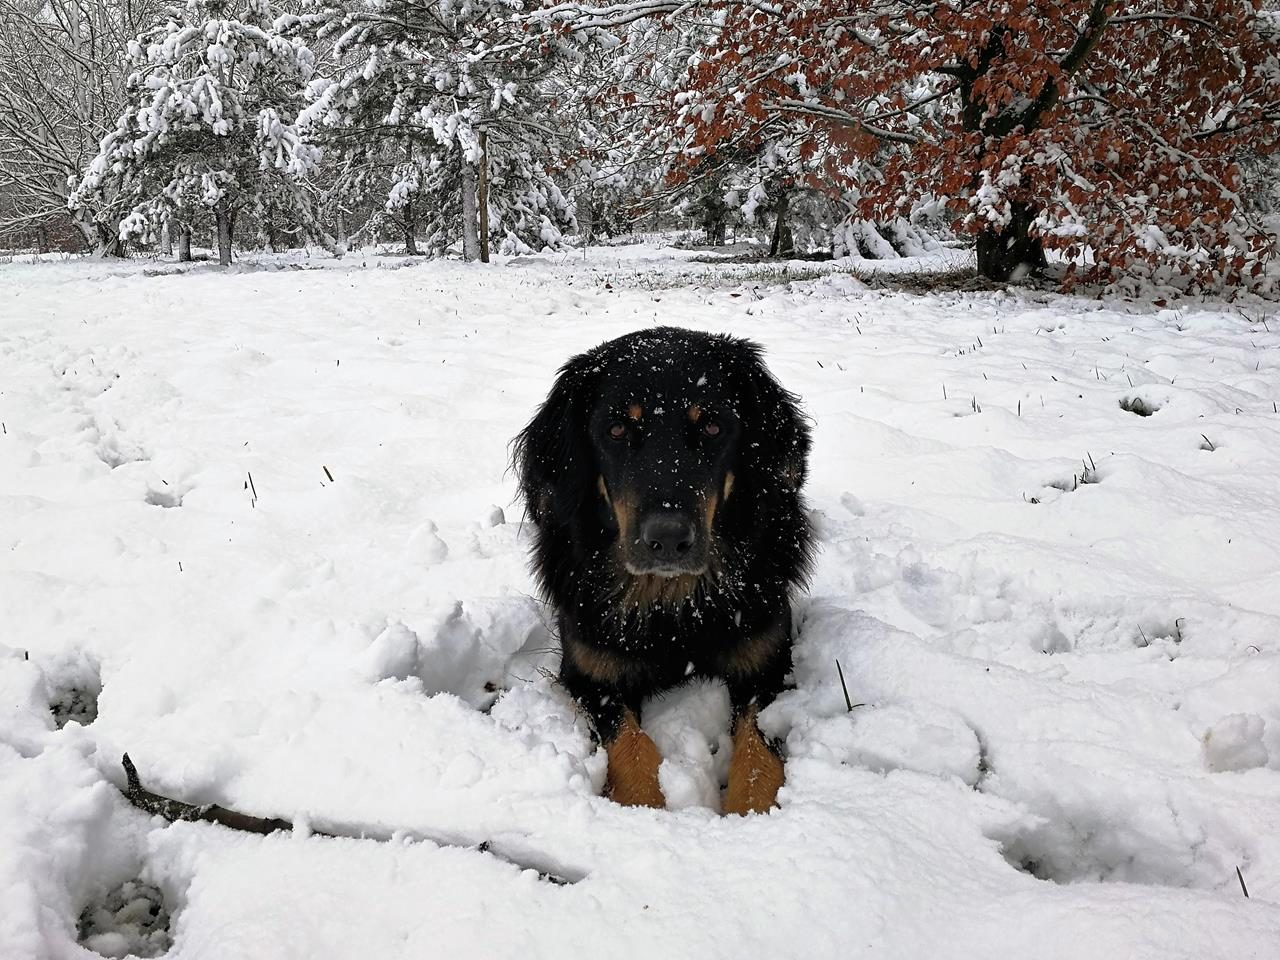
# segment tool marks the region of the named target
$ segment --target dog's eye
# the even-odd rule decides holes
[[[720,425],[716,422],[712,420],[708,420],[702,427],[702,431],[705,436],[712,438],[717,437],[721,431]]]
[[[609,429],[609,436],[615,440],[623,440],[627,435],[627,426],[620,422],[612,424]]]

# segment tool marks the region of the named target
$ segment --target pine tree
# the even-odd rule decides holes
[[[474,259],[479,249],[477,197],[481,180],[488,180],[488,220],[502,250],[514,253],[556,245],[573,222],[573,205],[556,183],[557,147],[564,133],[553,114],[545,86],[560,54],[551,39],[518,19],[521,4],[506,0],[455,3],[450,0],[404,0],[393,5],[335,4],[306,19],[318,39],[334,38],[335,76],[313,81],[305,121],[341,158],[343,190],[365,189],[380,179],[386,198],[385,217],[403,226],[407,245],[415,246],[418,230],[426,231],[429,245],[438,250],[461,238],[465,257]]]
[[[295,121],[303,87],[312,72],[313,58],[306,45],[277,31],[270,0],[189,0],[185,7],[173,10],[169,19],[131,44],[128,52],[135,67],[128,84],[136,99],[101,145],[71,200],[73,205],[88,197],[101,197],[109,184],[122,211],[121,236],[153,241],[166,220],[181,227],[211,213],[216,221],[220,263],[230,264],[237,217],[247,212],[264,219],[285,213],[303,224],[311,220],[310,203],[298,182],[315,168],[319,152],[301,136]]]

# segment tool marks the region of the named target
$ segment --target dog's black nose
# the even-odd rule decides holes
[[[679,514],[671,513],[659,513],[646,518],[641,525],[641,540],[654,557],[670,560],[682,557],[688,553],[694,545],[695,531],[693,524]]]

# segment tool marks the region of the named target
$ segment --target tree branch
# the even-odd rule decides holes
[[[879,139],[894,142],[915,144],[921,142],[921,138],[912,134],[895,131],[877,127],[834,108],[828,107],[799,100],[788,99],[772,104],[767,104],[762,107],[767,112],[783,113],[818,116],[839,125],[855,127]]]
[[[217,824],[230,829],[260,835],[295,831],[295,823],[285,819],[257,817],[214,804],[197,805],[174,799],[149,791],[142,786],[136,767],[127,753],[121,758],[127,784],[122,792],[130,804],[149,814],[160,817],[169,822],[203,822]],[[460,847],[489,855],[520,868],[536,870],[541,879],[557,885],[574,884],[586,875],[570,876],[537,866],[502,852],[489,842],[457,842],[424,835],[398,831],[393,833],[331,827],[325,830],[311,829],[310,833],[324,837],[369,840],[380,842],[405,839],[429,842],[440,847]]]

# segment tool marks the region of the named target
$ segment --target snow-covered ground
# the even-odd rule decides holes
[[[149,263],[7,263],[0,276],[0,959],[63,958],[164,950],[181,960],[470,957],[1092,958],[1267,958],[1280,957],[1280,412],[1280,320],[1258,306],[1094,302],[1032,292],[910,294],[869,288],[845,273],[795,282],[646,245],[483,266],[352,256],[341,262],[268,260],[229,272]],[[668,811],[618,808],[598,796],[605,766],[569,701],[549,680],[555,645],[532,591],[506,448],[570,353],[656,322],[735,332],[762,341],[777,377],[802,396],[816,428],[809,494],[823,547],[811,593],[798,604],[795,686],[763,716],[790,752],[780,810],[744,819],[717,814],[728,748],[726,694],[710,685],[677,692],[648,708],[645,724],[662,748]],[[166,826],[127,806],[117,789],[126,749],[153,791],[395,840],[241,835],[209,824]],[[575,879],[556,886],[511,859]],[[485,839],[507,858],[464,848]]]

